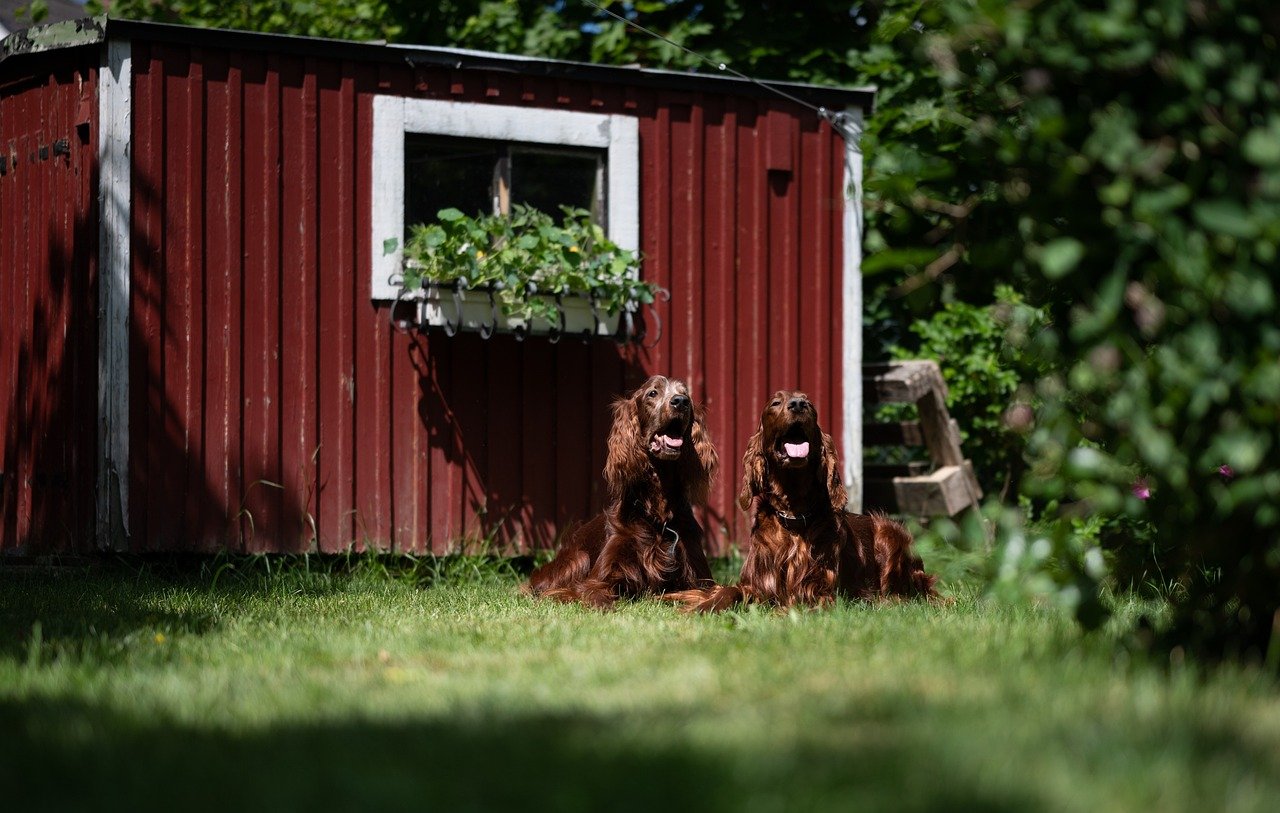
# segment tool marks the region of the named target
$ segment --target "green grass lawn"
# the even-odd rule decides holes
[[[505,567],[454,567],[436,579],[423,568],[394,575],[366,562],[351,573],[293,565],[267,575],[263,561],[239,561],[235,567],[113,566],[95,570],[33,571],[0,566],[0,771],[5,809],[493,809],[769,811],[814,809],[1167,811],[1274,810],[1280,795],[1280,691],[1258,673],[1229,668],[1205,674],[1124,655],[1107,635],[1084,636],[1052,611],[1013,610],[982,602],[962,590],[952,604],[844,605],[830,611],[783,614],[757,610],[717,617],[687,617],[653,601],[629,604],[607,614],[530,600],[517,593],[518,577]]]

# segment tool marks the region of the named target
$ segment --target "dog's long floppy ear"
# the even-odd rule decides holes
[[[748,511],[753,498],[765,492],[766,461],[763,448],[763,430],[761,426],[750,438],[743,459],[743,479],[741,491],[738,500],[741,510]]]
[[[691,443],[693,454],[684,454],[681,459],[682,475],[686,490],[686,497],[691,505],[705,505],[709,495],[710,486],[718,467],[718,455],[706,426],[706,409],[699,405],[694,407],[694,416],[688,431],[688,439]]]
[[[604,472],[608,494],[614,500],[622,497],[628,483],[643,473],[647,462],[644,439],[640,437],[639,409],[636,396],[618,398],[612,403],[613,421],[607,443],[607,456]]]
[[[822,446],[821,473],[826,485],[832,506],[837,512],[844,511],[849,500],[847,491],[842,483],[842,474],[840,461],[831,435],[823,433],[822,438]]]

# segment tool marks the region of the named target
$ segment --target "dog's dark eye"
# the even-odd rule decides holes
[[[656,397],[658,395],[658,391],[656,389],[652,389],[647,393],[647,397],[652,398]]]
[[[776,406],[774,407],[781,405],[781,400],[779,399],[775,399],[771,404],[771,406]]]

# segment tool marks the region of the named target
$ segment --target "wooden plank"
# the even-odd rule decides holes
[[[16,445],[19,424],[18,390],[9,385],[0,399],[0,471],[0,552],[16,548]],[[0,301],[10,303],[10,318],[0,320],[0,381],[16,382],[16,361],[20,340],[19,321],[13,312],[17,301],[16,286],[22,275],[18,266],[18,241],[13,239],[0,240]],[[16,137],[16,122],[27,121],[19,115],[19,96],[0,97],[0,159],[6,163],[6,181],[0,184],[0,235],[20,235],[19,215],[25,208],[21,200],[22,185],[7,183],[8,173],[18,173],[18,168],[9,164],[11,160],[10,146]]]
[[[244,387],[244,419],[243,456],[245,473],[242,522],[248,552],[278,551],[281,534],[280,405],[280,324],[276,315],[280,306],[280,208],[279,79],[277,58],[248,53],[244,58],[244,146],[243,201],[244,247],[242,364]]]
[[[569,522],[586,516],[590,501],[590,482],[593,476],[589,463],[591,452],[590,378],[582,374],[590,367],[590,348],[580,340],[572,338],[560,342],[554,347],[555,361],[554,415],[556,498],[555,520],[557,529],[564,529]]]
[[[767,313],[768,308],[766,214],[767,189],[763,169],[763,138],[759,130],[760,112],[754,99],[739,99],[735,101],[737,171],[736,190],[735,253],[739,256],[736,280],[736,386],[733,410],[733,434],[717,436],[724,465],[720,476],[730,481],[730,494],[735,498],[742,479],[742,452],[749,438],[759,426],[761,412],[776,384],[767,377],[768,332]],[[730,536],[740,546],[745,546],[748,530],[745,516],[732,500],[725,508],[726,515],[732,516]]]
[[[793,186],[800,211],[800,238],[798,248],[800,268],[799,307],[798,383],[815,401],[824,429],[837,439],[841,438],[842,414],[833,384],[839,380],[830,376],[831,360],[843,343],[839,323],[832,318],[832,304],[838,297],[841,266],[832,262],[829,249],[832,226],[829,198],[829,166],[824,145],[831,135],[820,129],[817,117],[808,117],[799,129],[799,166]]]
[[[795,183],[790,167],[790,123],[774,109],[765,114],[767,136],[765,140],[766,163],[766,212],[765,241],[767,301],[765,319],[768,326],[768,344],[766,378],[770,390],[800,388],[798,360],[801,351],[798,341],[799,315],[796,301],[804,292],[796,248],[799,214],[796,204]],[[781,156],[786,156],[786,166],[778,166]]]
[[[864,399],[867,406],[882,403],[914,403],[932,389],[940,387],[945,400],[945,386],[934,362],[913,360],[878,364],[865,364],[863,368]]]
[[[134,43],[133,140],[129,150],[132,158],[130,259],[131,275],[129,365],[129,494],[129,532],[132,551],[144,550],[150,537],[150,522],[154,497],[149,485],[152,476],[151,433],[159,428],[152,419],[163,406],[159,394],[161,361],[159,352],[160,314],[163,307],[160,266],[162,259],[161,184],[163,161],[163,107],[161,63],[152,53],[148,43]]]
[[[868,508],[878,508],[896,513],[920,516],[953,516],[973,504],[963,466],[945,466],[928,475],[908,477],[895,477],[888,480],[867,478],[866,489],[866,500]]]
[[[390,329],[390,307],[371,302],[372,236],[373,97],[377,87],[377,71],[373,66],[362,63],[354,66],[356,86],[356,142],[353,168],[355,235],[354,273],[355,353],[359,362],[355,368],[355,430],[358,441],[355,445],[355,526],[358,539],[388,551],[392,544],[390,457],[391,444]]]
[[[414,358],[419,352],[417,345],[424,341],[417,333],[389,333],[391,416],[390,456],[392,493],[390,503],[392,518],[392,544],[397,553],[421,553],[425,550],[426,520],[425,434],[419,413],[420,385],[414,366]]]
[[[591,442],[591,453],[589,469],[590,498],[584,519],[602,509],[606,500],[605,485],[602,474],[607,458],[607,440],[612,424],[611,406],[613,399],[622,395],[625,387],[625,370],[618,347],[612,343],[596,341],[591,343],[591,357],[592,361],[590,399],[591,404],[589,430]]]
[[[738,512],[733,508],[736,490],[734,458],[737,444],[733,430],[736,380],[734,352],[739,328],[736,319],[737,254],[735,247],[737,177],[736,172],[737,116],[730,99],[707,95],[704,117],[707,129],[703,167],[703,182],[707,192],[704,206],[706,222],[700,242],[702,246],[701,266],[704,270],[704,290],[705,314],[701,325],[704,333],[706,390],[694,394],[701,397],[708,411],[708,422],[712,437],[721,453],[721,474],[714,480],[706,527],[708,552],[724,553],[728,544],[723,528],[734,529]]]
[[[703,326],[701,300],[704,271],[698,254],[703,237],[700,173],[705,170],[702,153],[701,108],[697,104],[690,106],[671,106],[670,111],[669,147],[665,157],[670,163],[670,186],[662,190],[669,213],[671,307],[669,313],[670,354],[665,369],[655,366],[654,371],[685,380],[694,392],[702,392],[704,382],[699,380],[703,369],[701,343]]]
[[[47,376],[39,348],[45,345],[47,328],[42,311],[46,274],[41,273],[48,265],[49,240],[44,228],[47,214],[49,163],[38,159],[38,148],[47,144],[44,87],[28,94],[31,121],[40,121],[40,126],[30,133],[21,157],[26,163],[24,181],[29,189],[24,257],[24,294],[21,306],[25,352],[20,352],[17,381],[27,383],[22,399],[24,406],[22,426],[37,429],[19,434],[19,520],[18,535],[20,543],[28,545],[39,538],[40,529],[34,515],[38,499],[33,491],[39,489],[35,484],[37,443],[48,424],[42,415]]]
[[[151,417],[161,430],[150,437],[152,449],[150,535],[152,545],[165,550],[179,549],[184,543],[187,486],[186,467],[190,423],[190,363],[192,306],[191,271],[187,250],[190,243],[188,187],[191,168],[189,160],[191,133],[187,120],[190,102],[190,54],[176,45],[157,48],[163,67],[164,127],[162,188],[163,261],[157,268],[163,289],[159,343],[161,348],[159,401]]]
[[[448,396],[451,420],[456,428],[451,454],[456,475],[458,503],[454,508],[458,517],[455,535],[469,545],[484,537],[488,527],[487,507],[488,503],[487,482],[488,462],[486,433],[490,403],[488,396],[488,366],[491,342],[475,334],[461,333],[445,341],[451,356],[452,386]],[[446,540],[451,544],[460,540],[455,538]]]
[[[642,253],[644,257],[644,275],[647,280],[673,293],[674,284],[671,251],[671,119],[669,105],[658,105],[655,117],[642,119],[640,125],[640,143],[642,174],[641,190]],[[644,367],[651,370],[669,371],[673,352],[672,325],[677,310],[672,304],[660,299],[653,304],[652,312],[662,321],[662,336],[655,336],[656,326],[650,323],[644,347],[640,352]]]
[[[316,516],[319,533],[315,543],[323,553],[347,551],[357,542],[354,524],[354,445],[353,418],[355,394],[353,271],[354,259],[351,196],[353,152],[354,104],[350,77],[343,74],[340,63],[330,60],[307,60],[302,94],[305,102],[303,133],[319,131],[306,140],[307,191],[314,195],[312,227],[306,241],[311,260],[317,316],[313,349],[319,357],[307,356],[318,371],[316,379],[317,421]]]
[[[204,406],[205,442],[203,474],[211,511],[205,519],[207,538],[233,551],[242,545],[236,515],[241,487],[238,447],[240,398],[240,346],[239,324],[241,309],[239,261],[240,231],[239,200],[241,134],[239,66],[231,67],[227,51],[213,49],[206,56],[206,141],[203,157],[208,173],[218,179],[204,187],[204,229],[206,292],[206,394]]]
[[[557,491],[555,438],[557,418],[555,412],[555,358],[552,345],[543,340],[524,341],[523,388],[523,432],[519,442],[522,448],[522,474],[524,501],[520,515],[520,522],[532,547],[549,547],[555,536],[555,518]]]
[[[522,531],[519,514],[522,503],[522,479],[523,463],[521,405],[527,401],[524,394],[522,375],[524,345],[511,336],[495,336],[488,342],[489,372],[486,383],[487,419],[487,460],[488,512],[487,523],[490,529],[498,526],[497,539],[517,549],[527,549],[530,541]]]
[[[74,325],[95,326],[87,330],[78,330],[71,374],[74,385],[74,415],[72,419],[77,438],[70,498],[76,505],[75,531],[80,550],[93,550],[96,522],[96,504],[79,496],[92,494],[97,480],[98,356],[98,301],[95,297],[99,258],[98,170],[94,169],[95,145],[76,137],[82,121],[97,133],[100,113],[97,105],[90,103],[97,84],[96,68],[81,67],[74,78],[75,85],[68,88],[68,133],[71,139],[74,175],[70,180],[74,194],[72,250],[74,283],[71,293],[75,298]],[[113,397],[115,421],[123,423],[127,405],[127,322],[116,337],[124,341],[112,348],[121,387]],[[119,301],[112,318],[124,321],[128,302]],[[114,447],[120,457],[124,451],[123,440]],[[127,275],[126,265],[117,268]],[[127,236],[121,243],[127,250]]]
[[[453,358],[451,348],[458,337],[448,337],[441,332],[433,332],[423,347],[420,372],[425,411],[423,415],[427,437],[429,467],[428,471],[429,521],[428,528],[430,551],[436,554],[448,553],[461,528],[458,510],[461,503],[462,476],[458,461],[459,431],[450,397],[453,391]]]
[[[278,63],[280,98],[277,116],[281,143],[280,293],[282,306],[279,310],[281,389],[280,457],[283,509],[277,551],[299,552],[317,548],[319,539],[336,535],[336,516],[322,517],[321,502],[332,485],[328,471],[321,473],[322,459],[337,451],[338,436],[321,427],[318,415],[318,381],[336,379],[338,315],[330,307],[319,319],[326,320],[326,352],[320,353],[317,340],[320,291],[328,292],[337,280],[326,279],[322,285],[318,276],[317,177],[317,105],[314,67],[295,57],[282,57]],[[333,246],[327,245],[323,256],[333,257]]]
[[[204,56],[200,48],[191,49],[186,90],[188,98],[182,128],[187,134],[182,184],[183,218],[185,222],[185,246],[180,248],[187,282],[182,291],[186,300],[181,309],[187,314],[188,327],[183,333],[186,340],[183,350],[185,412],[181,418],[186,442],[183,451],[186,496],[181,539],[175,540],[174,549],[212,552],[220,546],[217,517],[210,498],[209,483],[204,470],[206,454],[205,442],[209,418],[207,401],[208,379],[206,367],[209,344],[206,329],[207,282],[204,249],[204,172],[203,159],[206,134]]]

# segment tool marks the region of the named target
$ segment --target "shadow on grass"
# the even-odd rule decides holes
[[[1036,810],[1036,801],[981,789],[977,781],[898,744],[874,743],[854,750],[789,745],[778,749],[701,748],[692,743],[645,735],[643,721],[585,714],[458,720],[332,722],[243,732],[196,729],[176,723],[134,719],[78,702],[41,699],[0,702],[0,730],[9,732],[0,748],[4,772],[21,780],[5,792],[14,809],[122,809],[297,810],[301,809],[574,810],[689,810],[710,811],[837,809],[943,810]]]
[[[25,658],[34,642],[61,652],[101,652],[104,641],[126,638],[135,632],[162,630],[168,633],[204,634],[218,624],[218,616],[206,608],[216,605],[234,606],[237,598],[283,591],[293,597],[327,595],[347,589],[352,579],[398,582],[424,589],[440,585],[504,582],[514,586],[533,570],[532,558],[483,555],[418,557],[366,553],[349,555],[145,556],[90,558],[90,565],[71,567],[31,567],[0,564],[0,658]],[[173,601],[174,593],[188,593],[192,601]],[[174,609],[174,604],[187,604],[183,610]]]
[[[27,658],[34,643],[55,644],[60,650],[81,653],[91,649],[104,656],[107,642],[126,638],[139,631],[161,629],[201,634],[213,629],[217,617],[206,610],[192,608],[176,609],[164,597],[164,593],[181,585],[193,585],[191,578],[159,578],[153,574],[115,569],[105,573],[76,568],[63,570],[0,569],[0,658]]]

